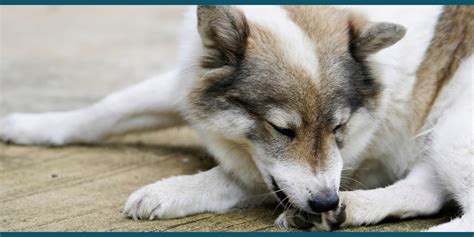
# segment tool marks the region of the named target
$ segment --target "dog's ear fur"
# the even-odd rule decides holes
[[[351,52],[356,59],[362,60],[366,58],[370,55],[375,53],[396,43],[403,38],[406,32],[406,28],[404,26],[392,23],[383,22],[377,23],[371,22],[367,22],[363,23],[359,22],[351,25],[352,36],[350,48],[351,48]]]
[[[202,40],[203,45],[207,50],[207,55],[203,57],[202,65],[205,67],[215,68],[227,65],[230,66],[235,66],[239,64],[244,57],[249,31],[249,27],[244,13],[235,7],[225,6],[198,6],[197,10],[198,24],[198,30]]]

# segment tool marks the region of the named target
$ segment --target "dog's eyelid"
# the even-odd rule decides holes
[[[273,128],[283,130],[294,130],[289,126],[281,126],[274,124],[276,123],[268,122]]]
[[[287,129],[293,129],[300,126],[302,122],[301,120],[301,116],[295,112],[294,111],[279,109],[281,108],[272,108],[272,109],[268,111],[264,118],[269,122],[279,127]]]
[[[337,125],[333,128],[333,133],[336,133],[337,132],[342,128],[343,124],[342,123]]]
[[[336,119],[335,117],[336,122],[334,127],[332,131],[335,133],[339,131],[349,120],[352,114],[350,113],[351,112],[346,110],[341,113],[335,115]]]
[[[290,127],[288,123],[282,121],[276,120],[267,120],[268,123],[274,127],[278,127],[284,129],[290,129]]]
[[[333,133],[336,133],[342,129],[340,128],[343,128],[349,120],[350,118],[350,116],[346,117],[348,118],[342,120],[334,126],[333,131]]]
[[[275,130],[283,135],[284,135],[292,139],[296,136],[296,134],[294,130],[290,128],[280,127],[268,121],[268,122]]]

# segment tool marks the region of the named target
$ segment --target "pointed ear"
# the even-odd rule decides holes
[[[216,67],[221,67],[225,65],[236,66],[244,57],[249,31],[249,27],[245,15],[238,9],[234,7],[224,6],[200,6],[197,8],[198,26],[198,30],[204,46],[208,50],[207,54],[203,60],[203,66],[215,68]]]
[[[352,25],[353,38],[350,45],[352,54],[356,59],[360,59],[362,60],[366,58],[371,54],[375,53],[394,44],[403,38],[406,32],[406,27],[397,24],[384,22],[378,23],[368,22],[359,28],[357,25]]]

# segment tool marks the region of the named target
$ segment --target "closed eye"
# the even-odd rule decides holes
[[[275,130],[281,134],[286,136],[290,138],[290,139],[294,139],[296,135],[294,131],[291,129],[287,128],[283,128],[275,125],[269,122],[269,123]]]

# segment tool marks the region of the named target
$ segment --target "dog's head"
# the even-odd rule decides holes
[[[260,8],[247,11],[232,7],[198,6],[198,29],[204,49],[200,62],[203,75],[189,96],[190,114],[198,125],[227,139],[246,144],[268,187],[275,192],[282,202],[308,212],[323,212],[333,209],[338,203],[338,193],[343,159],[359,152],[374,130],[378,114],[382,108],[383,84],[374,77],[367,59],[371,55],[399,41],[406,31],[403,27],[395,24],[370,22],[358,15],[347,10],[328,7],[290,7],[266,9]]]

